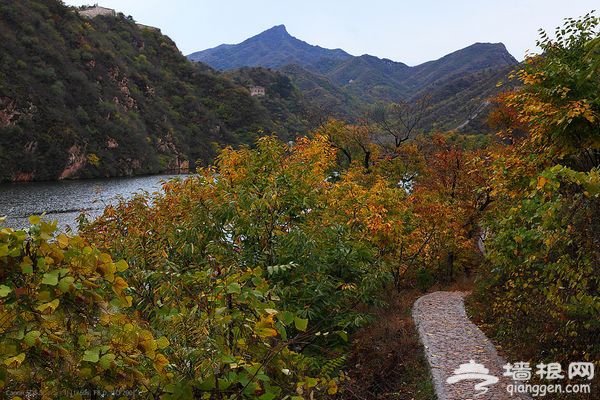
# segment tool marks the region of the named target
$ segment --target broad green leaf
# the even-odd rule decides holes
[[[5,285],[0,285],[0,297],[4,297],[8,296],[9,293],[12,292],[12,289],[9,287]]]
[[[296,329],[297,329],[301,331],[306,331],[308,323],[308,319],[304,319],[297,317],[295,317],[294,322]]]
[[[259,397],[259,400],[272,400],[276,398],[277,396],[275,393],[271,392],[267,392],[263,394]]]
[[[198,386],[198,389],[202,391],[209,391],[215,389],[216,385],[214,377],[209,377],[201,382]]]
[[[348,342],[348,335],[346,331],[338,331],[337,333],[344,342]]]
[[[23,274],[32,274],[33,272],[33,265],[30,259],[27,258],[29,257],[25,257],[24,261],[20,263],[21,270]]]
[[[52,286],[56,286],[58,283],[59,275],[59,271],[57,270],[49,273],[45,273],[42,280],[42,284],[44,284]]]
[[[91,349],[93,350],[89,350],[85,351],[82,360],[85,361],[93,363],[97,363],[99,360],[99,349]]]
[[[41,334],[41,332],[39,331],[31,331],[24,335],[23,341],[26,345],[30,347],[35,345],[37,341]]]
[[[68,292],[72,284],[74,283],[75,279],[75,278],[71,276],[66,276],[68,277],[63,278],[60,280],[58,285],[60,290],[63,292]]]
[[[241,287],[239,283],[235,282],[233,282],[227,286],[227,293],[229,294],[233,294],[233,293],[237,294],[241,293]]]
[[[33,215],[28,218],[29,222],[33,225],[38,225],[40,223],[41,219],[40,217],[36,215]]]
[[[115,354],[113,354],[109,353],[102,356],[99,360],[98,364],[101,368],[105,370],[110,368],[112,364],[116,357]]]
[[[14,357],[9,358],[4,361],[4,364],[10,369],[17,369],[22,364],[26,357],[26,353],[20,353],[20,354]]]
[[[284,311],[286,312],[279,313],[277,316],[277,318],[281,321],[286,325],[287,325],[291,324],[294,320],[294,316],[295,317],[293,313],[289,311]]]
[[[156,340],[156,343],[159,349],[163,349],[169,346],[170,343],[169,340],[165,337],[164,336]]]
[[[60,300],[58,299],[54,299],[53,301],[39,305],[36,309],[37,310],[45,314],[50,314],[54,312],[59,305],[60,304]]]
[[[117,272],[122,272],[128,269],[129,268],[128,263],[124,260],[119,260],[115,265]]]

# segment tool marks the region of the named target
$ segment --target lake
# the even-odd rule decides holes
[[[119,196],[129,200],[135,193],[146,191],[151,193],[162,190],[161,182],[175,178],[185,178],[186,175],[154,175],[131,178],[119,178],[46,182],[16,183],[0,184],[0,216],[6,216],[7,218],[3,225],[15,228],[24,228],[29,226],[28,217],[32,215],[39,215],[45,212],[48,220],[57,220],[60,228],[64,230],[66,227],[76,228],[76,219],[83,210],[92,217],[99,216],[107,205],[116,203]]]

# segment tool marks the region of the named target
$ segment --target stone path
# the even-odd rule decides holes
[[[516,384],[509,378],[503,376],[505,361],[498,355],[494,346],[481,330],[468,319],[464,305],[464,297],[469,293],[461,292],[435,292],[418,298],[413,307],[413,316],[430,365],[438,400],[497,400],[512,399],[527,400],[531,398],[515,393],[511,396],[506,386]],[[481,366],[469,364],[472,360]],[[450,379],[452,383],[448,383],[446,379],[456,376]],[[462,364],[467,364],[458,371]]]

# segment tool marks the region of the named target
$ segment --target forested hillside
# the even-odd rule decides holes
[[[186,170],[198,163],[208,163],[222,144],[253,143],[259,130],[268,132],[275,127],[266,108],[250,96],[248,89],[200,64],[191,64],[179,51],[173,41],[156,30],[138,27],[132,19],[121,14],[116,17],[101,16],[93,19],[84,19],[57,0],[28,0],[20,1],[0,0],[0,180],[40,180],[81,177],[116,176]]]
[[[191,54],[188,59],[204,62],[219,70],[233,70],[247,66],[260,66],[274,68],[290,76],[309,101],[329,115],[347,118],[356,118],[365,113],[366,109],[376,103],[411,102],[428,97],[427,108],[419,126],[423,130],[464,130],[470,132],[491,132],[484,122],[489,112],[489,99],[502,90],[497,84],[507,80],[509,73],[519,64],[502,43],[476,43],[435,60],[411,67],[403,63],[368,55],[352,56],[338,49],[330,50],[308,44],[290,35],[284,26],[279,25],[236,45],[224,45]]]

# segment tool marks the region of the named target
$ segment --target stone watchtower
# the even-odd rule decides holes
[[[79,15],[85,18],[90,18],[90,19],[94,18],[98,16],[109,16],[116,17],[116,10],[98,6],[97,4],[93,6],[85,9],[83,9],[78,11]]]
[[[266,94],[266,90],[264,87],[260,86],[253,86],[251,87],[250,88],[250,92],[251,96],[265,96]]]

